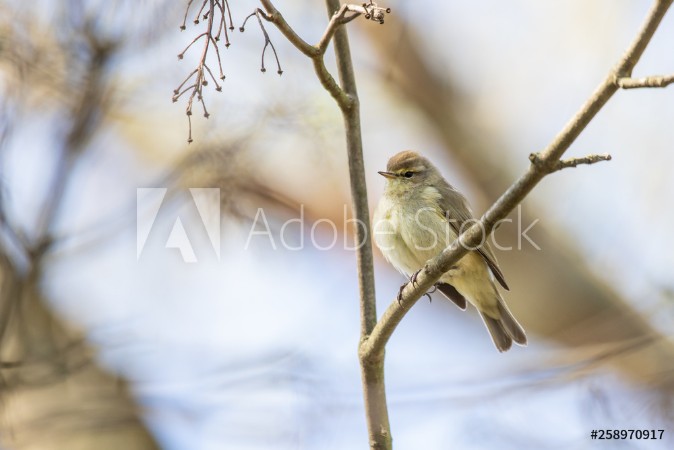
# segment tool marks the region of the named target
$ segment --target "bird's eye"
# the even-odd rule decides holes
[[[415,172],[409,171],[406,172],[402,175],[407,178],[411,178],[414,174],[414,173]]]

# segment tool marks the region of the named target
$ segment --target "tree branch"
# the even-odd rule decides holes
[[[373,257],[370,233],[369,212],[362,144],[359,104],[347,33],[344,27],[336,27],[346,11],[340,5],[339,0],[326,0],[327,12],[332,16],[330,24],[321,42],[327,42],[332,30],[334,30],[334,47],[341,88],[348,101],[338,102],[343,115],[345,126],[352,203],[352,207],[356,221],[357,257],[361,323],[361,342],[365,342],[377,323]],[[376,358],[360,359],[366,418],[371,449],[387,450],[392,448],[392,440],[388,415],[384,378],[384,354],[383,349]]]
[[[668,76],[652,76],[640,78],[634,78],[626,77],[618,78],[617,81],[618,86],[623,89],[648,88],[663,88],[674,82],[674,75],[670,75]]]
[[[532,163],[524,174],[509,187],[506,191],[485,213],[480,220],[459,236],[453,243],[437,256],[428,261],[420,272],[414,284],[408,282],[403,290],[401,302],[393,301],[366,340],[361,343],[360,350],[361,359],[375,361],[383,357],[385,346],[393,332],[407,312],[425,292],[429,290],[445,272],[472,248],[481,245],[492,230],[497,221],[506,217],[546,175],[555,171],[559,164],[565,164],[559,160],[564,153],[617,90],[619,86],[618,80],[629,76],[651,39],[673,0],[655,0],[642,27],[634,40],[619,62],[571,120],[539,156],[537,165]]]
[[[321,54],[324,54],[326,49],[334,34],[334,33],[338,26],[347,23],[360,15],[360,12],[357,12],[351,16],[347,17],[346,16],[347,11],[349,11],[349,5],[342,5],[338,12],[333,15],[323,35],[316,46]]]
[[[260,0],[266,11],[266,19],[275,25],[288,40],[292,44],[305,55],[312,59],[314,65],[314,69],[322,85],[331,95],[336,101],[341,109],[349,108],[351,101],[348,96],[337,83],[327,69],[324,62],[323,57],[329,41],[337,27],[340,23],[340,19],[335,19],[341,11],[340,10],[333,16],[319,45],[315,46],[308,43],[301,38],[285,20],[281,14],[274,6],[271,0]]]
[[[226,48],[230,46],[227,23],[227,17],[229,17],[229,29],[234,30],[228,0],[204,0],[193,21],[197,26],[202,18],[207,21],[206,30],[194,38],[177,57],[182,60],[187,51],[200,39],[204,37],[204,47],[197,66],[173,92],[172,102],[176,103],[183,94],[190,92],[185,113],[188,119],[188,143],[193,142],[192,135],[192,122],[193,104],[195,97],[202,106],[203,116],[207,119],[210,115],[206,107],[204,99],[203,87],[208,85],[207,73],[215,85],[215,90],[219,92],[223,89],[216,79],[207,63],[207,57],[211,46],[215,48],[219,71],[219,80],[224,81],[225,77],[219,50],[217,43],[220,39],[221,34],[224,30]],[[184,20],[180,27],[181,32],[185,30],[188,13],[194,0],[190,0],[185,11]],[[220,18],[216,19],[216,12],[220,12]],[[206,12],[201,16],[208,3],[208,7]]]
[[[390,13],[390,8],[381,8],[371,1],[369,4],[357,5],[343,4],[337,12],[333,15],[329,24],[319,42],[316,46],[322,54],[324,53],[337,27],[343,25],[364,14],[365,18],[377,21],[382,24],[384,23],[384,13]],[[354,14],[346,17],[346,12],[353,12]]]
[[[533,165],[539,165],[543,167],[542,171],[548,169],[548,174],[567,168],[574,168],[579,165],[589,165],[604,161],[610,161],[613,157],[609,154],[602,154],[604,155],[594,154],[583,157],[573,158],[565,160],[558,160],[551,168],[547,168],[545,165],[541,164],[541,156],[537,153],[530,154],[529,159]]]
[[[377,323],[372,246],[371,247],[369,212],[363,155],[359,104],[348,39],[345,29],[341,26],[362,14],[368,19],[383,23],[384,14],[391,10],[378,7],[373,1],[362,6],[350,5],[340,5],[339,0],[326,0],[330,21],[317,45],[310,45],[296,34],[270,0],[260,0],[266,11],[265,19],[274,24],[294,46],[313,61],[315,71],[320,82],[336,101],[342,112],[345,126],[352,204],[357,226],[355,235],[358,243],[357,256],[361,318],[361,342],[365,342]],[[361,359],[361,372],[370,445],[372,449],[391,449],[392,445],[384,382],[384,355],[383,351],[375,358]],[[339,85],[325,66],[324,55],[329,44],[333,40],[339,79]],[[354,14],[347,16],[348,11]]]
[[[277,63],[277,74],[282,75],[283,71],[281,67],[279,59],[275,48],[266,30],[262,21],[262,18],[269,22],[272,22],[271,17],[265,14],[265,12],[258,8],[254,12],[247,16],[240,28],[240,32],[245,32],[245,25],[249,18],[253,16],[257,18],[258,23],[263,34],[265,41],[261,57],[261,72],[266,72],[264,61],[265,53],[268,46],[270,46],[274,55],[275,59]]]

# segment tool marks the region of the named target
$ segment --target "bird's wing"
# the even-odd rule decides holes
[[[468,220],[474,219],[464,196],[443,180],[442,181],[439,188],[440,195],[439,199],[440,205],[456,234],[459,235],[462,225]],[[482,247],[476,250],[484,259],[494,276],[505,290],[510,290],[499,267],[495,256],[487,240]]]
[[[462,295],[450,284],[442,282],[438,282],[435,286],[437,287],[439,291],[458,306],[461,310],[465,310],[467,305],[465,297]]]

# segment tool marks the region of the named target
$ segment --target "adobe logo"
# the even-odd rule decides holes
[[[189,188],[190,197],[196,209],[199,220],[205,229],[211,245],[219,262],[220,258],[220,188]],[[137,188],[136,234],[137,250],[137,259],[139,260],[162,207],[168,188]],[[180,217],[176,214],[168,237],[163,247],[178,249],[184,262],[189,263],[196,263],[197,259],[190,237],[190,229],[186,229]]]

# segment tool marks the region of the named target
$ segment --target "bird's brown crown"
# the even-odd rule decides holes
[[[414,151],[407,150],[398,153],[389,159],[387,166],[387,171],[389,172],[398,173],[405,170],[422,171],[427,169],[432,166],[428,160]]]

